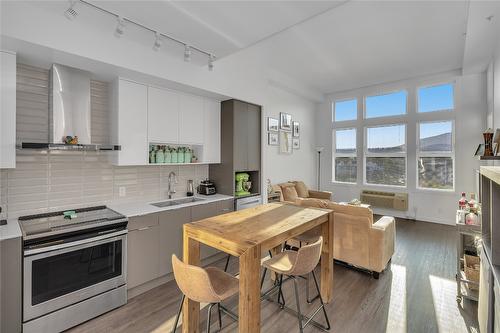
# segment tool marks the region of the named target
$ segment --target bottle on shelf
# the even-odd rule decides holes
[[[469,209],[469,211],[475,214],[477,214],[478,208],[478,206],[477,202],[475,198],[475,193],[471,193],[470,195],[470,199],[468,203]]]
[[[464,210],[467,209],[468,205],[468,200],[467,202],[466,194],[467,193],[463,192],[461,193],[461,197],[458,203],[459,204],[459,208],[460,210]]]

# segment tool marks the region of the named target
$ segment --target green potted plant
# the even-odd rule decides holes
[[[192,149],[190,148],[186,148],[184,154],[184,162],[187,163],[191,163],[192,161],[192,154],[193,156]]]
[[[171,155],[171,163],[178,163],[178,153],[176,148],[172,148]]]
[[[172,148],[169,146],[167,146],[165,150],[165,163],[172,163]]]
[[[179,147],[178,150],[178,163],[184,163],[184,156],[185,148],[183,147]]]

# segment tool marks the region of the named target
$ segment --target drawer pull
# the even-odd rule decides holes
[[[139,231],[144,231],[150,229],[149,225],[148,227],[145,227],[137,229]]]
[[[222,210],[223,212],[227,212],[231,210],[228,208],[223,208]]]

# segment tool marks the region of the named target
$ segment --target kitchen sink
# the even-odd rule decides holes
[[[204,201],[205,199],[194,197],[187,197],[189,198],[177,199],[179,200],[174,200],[175,203],[180,204],[190,203],[193,202]]]
[[[186,198],[166,201],[150,204],[156,207],[161,208],[179,205],[189,203],[201,201],[204,201],[205,199],[193,197],[188,197],[190,198]]]

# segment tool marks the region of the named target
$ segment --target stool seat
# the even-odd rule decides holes
[[[206,267],[205,270],[209,277],[214,293],[218,297],[218,301],[222,301],[238,293],[239,291],[239,280],[234,276],[214,267]]]
[[[286,250],[262,262],[262,266],[280,274],[289,274],[294,267],[297,257],[297,251],[292,251]]]

